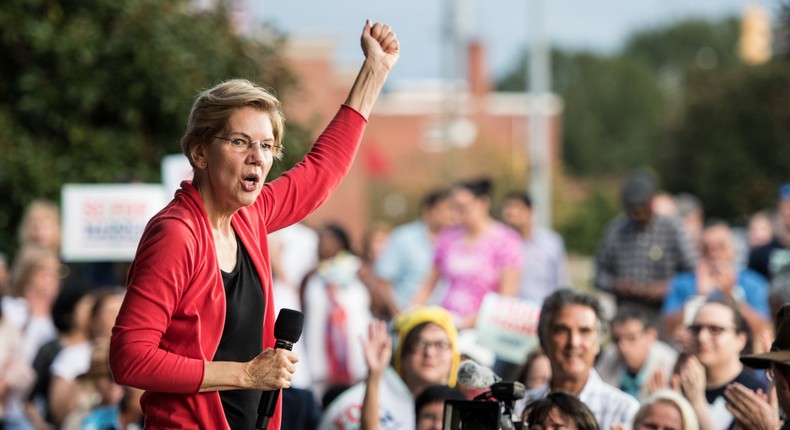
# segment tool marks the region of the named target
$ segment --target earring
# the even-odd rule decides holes
[[[206,167],[206,162],[202,162],[201,165],[202,167]]]

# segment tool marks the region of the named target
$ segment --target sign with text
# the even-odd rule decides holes
[[[161,165],[162,181],[167,198],[172,198],[175,192],[180,189],[180,185],[183,180],[191,180],[193,177],[193,170],[187,158],[182,154],[174,154],[163,157]]]
[[[149,219],[166,205],[167,201],[162,186],[157,184],[65,184],[62,189],[63,225],[62,256],[65,261],[72,262],[99,261],[131,261],[135,254],[139,240]]]
[[[512,363],[521,364],[531,350],[539,344],[537,332],[539,318],[541,307],[536,303],[514,297],[507,297],[494,293],[488,293],[484,298],[478,317],[476,327],[478,335],[478,344],[494,351],[499,359]]]

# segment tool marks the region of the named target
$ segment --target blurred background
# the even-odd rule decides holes
[[[494,213],[498,214],[502,196],[513,190],[529,189],[535,201],[538,221],[561,232],[571,257],[584,261],[594,252],[606,223],[620,211],[618,193],[624,177],[638,169],[652,173],[666,192],[695,194],[703,203],[706,217],[721,218],[742,227],[753,213],[775,206],[778,186],[790,180],[790,59],[788,55],[789,6],[782,1],[714,0],[683,1],[465,0],[378,2],[355,0],[294,2],[183,0],[69,1],[7,0],[0,12],[0,199],[0,251],[13,256],[17,246],[17,230],[25,206],[38,197],[60,202],[63,184],[162,183],[162,158],[179,152],[179,141],[195,93],[231,77],[244,77],[271,87],[283,102],[287,119],[286,157],[276,165],[270,180],[299,160],[343,100],[361,60],[359,37],[365,17],[392,24],[401,41],[402,56],[374,110],[355,166],[333,198],[305,222],[310,226],[334,220],[346,226],[357,246],[371,224],[397,225],[418,216],[418,201],[428,189],[479,176],[490,176],[495,185]]]

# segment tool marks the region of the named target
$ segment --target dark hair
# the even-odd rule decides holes
[[[415,416],[418,421],[419,419],[419,414],[423,407],[429,404],[441,401],[442,403],[446,400],[466,400],[465,396],[457,389],[443,385],[431,385],[426,388],[419,394],[415,400]]]
[[[324,229],[331,234],[337,239],[341,246],[343,250],[351,253],[352,252],[351,242],[348,234],[346,230],[339,224],[333,223],[325,225]]]
[[[776,374],[780,374],[784,378],[787,383],[790,383],[790,365],[784,363],[772,362],[773,368]]]
[[[419,341],[419,336],[424,329],[433,322],[428,321],[423,323],[418,324],[411,329],[408,333],[403,340],[401,351],[401,359],[403,359],[403,356],[412,352],[414,352],[416,345]]]
[[[336,384],[328,387],[321,399],[321,404],[322,410],[326,410],[332,403],[335,400],[342,394],[351,387],[350,385],[340,384]]]
[[[573,305],[579,305],[591,308],[595,313],[599,331],[599,335],[602,334],[604,321],[602,308],[598,300],[594,296],[576,291],[568,288],[564,288],[554,292],[544,300],[539,319],[538,326],[538,332],[540,343],[544,347],[549,335],[549,330],[554,319],[556,312],[563,308]]]
[[[742,333],[746,335],[746,344],[744,348],[741,352],[741,354],[747,354],[751,352],[752,334],[751,329],[746,320],[738,309],[736,304],[731,300],[723,298],[708,298],[697,311],[697,315],[701,308],[708,304],[719,304],[729,309],[733,316],[734,330],[736,334]],[[694,319],[696,321],[696,314]]]
[[[644,329],[655,328],[655,324],[648,314],[644,310],[632,305],[625,305],[620,307],[610,323],[611,326],[620,325],[630,321],[638,321],[643,325]]]
[[[67,333],[73,329],[75,309],[77,304],[83,297],[89,293],[87,289],[78,287],[62,288],[52,305],[52,313],[53,323],[59,333]]]
[[[774,328],[778,328],[779,324],[778,318],[778,310],[785,304],[790,302],[790,272],[781,272],[773,277],[770,284],[771,285],[768,297],[768,301],[772,311]]]
[[[703,306],[710,303],[723,305],[731,310],[733,315],[734,328],[736,333],[745,333],[750,334],[750,327],[741,313],[738,309],[733,301],[722,298],[711,298],[706,300],[703,304]]]
[[[538,345],[529,352],[524,361],[518,368],[515,373],[514,377],[515,381],[521,382],[526,385],[526,381],[531,371],[531,367],[536,360],[541,357],[547,357],[547,355],[543,349]]]
[[[564,415],[572,420],[578,430],[599,430],[599,426],[594,415],[586,405],[574,395],[563,391],[555,391],[550,393],[544,398],[536,401],[528,405],[524,413],[526,424],[532,424],[539,423],[545,420],[551,411],[556,408]]]
[[[651,175],[639,172],[631,175],[626,181],[621,190],[621,200],[623,207],[627,210],[643,206],[649,204],[651,200],[657,191],[655,181]]]
[[[421,202],[420,206],[421,210],[425,210],[434,208],[438,204],[448,198],[450,194],[449,189],[442,188],[440,189],[436,189],[430,192],[424,196]]]
[[[125,287],[114,286],[112,287],[102,287],[93,291],[94,301],[91,311],[91,319],[97,318],[108,300],[114,297],[125,294]]]
[[[513,191],[506,195],[506,200],[514,200],[518,201],[523,204],[529,208],[533,208],[531,197],[528,192],[524,191]]]
[[[487,178],[479,178],[479,179],[463,181],[460,182],[455,185],[455,188],[462,188],[467,190],[473,194],[477,199],[484,198],[489,198],[491,197],[493,185],[491,180]]]

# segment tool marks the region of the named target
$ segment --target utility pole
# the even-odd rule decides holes
[[[552,156],[549,124],[551,111],[550,107],[551,99],[551,65],[550,54],[545,34],[544,21],[544,5],[543,0],[529,0],[528,14],[529,42],[528,68],[526,67],[528,86],[528,128],[527,145],[530,163],[528,186],[534,205],[535,223],[550,228],[552,215],[551,187],[552,171]]]

